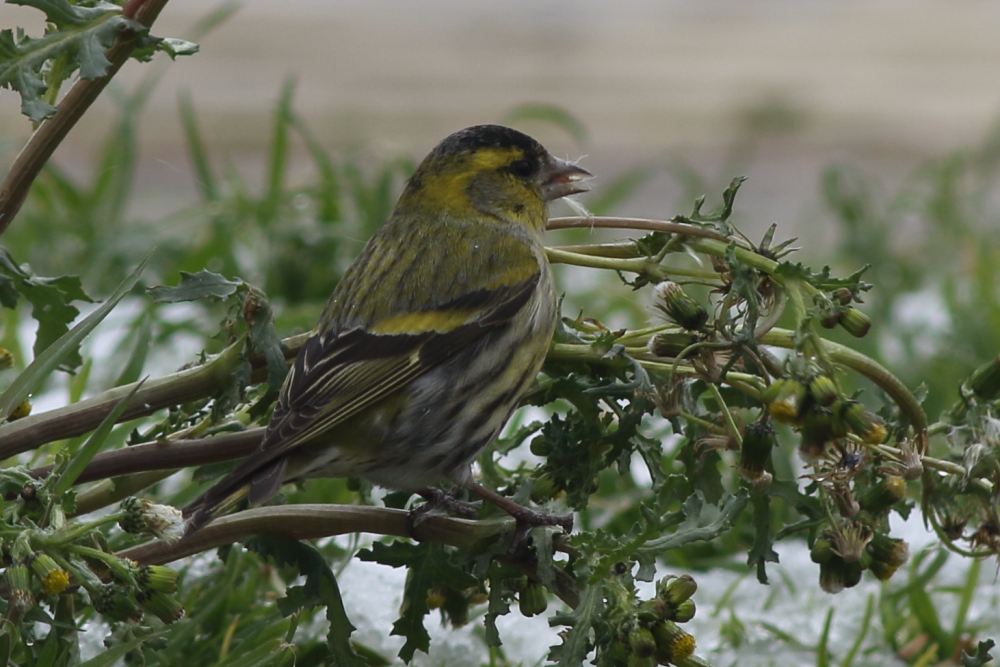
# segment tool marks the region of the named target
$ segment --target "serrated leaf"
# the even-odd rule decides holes
[[[55,108],[40,97],[49,89],[42,76],[46,63],[57,58],[63,58],[63,75],[68,76],[78,69],[81,79],[92,79],[105,76],[111,64],[104,53],[123,32],[146,33],[146,28],[141,24],[123,16],[121,7],[102,1],[93,7],[84,7],[71,4],[66,0],[11,0],[12,4],[34,7],[44,12],[51,27],[42,38],[28,38],[20,28],[16,34],[10,30],[0,31],[0,87],[7,87],[20,93],[22,100],[22,112],[37,123],[55,113]]]
[[[503,599],[503,579],[499,572],[499,566],[495,561],[490,563],[489,588],[489,594],[487,610],[484,621],[485,625],[484,640],[487,646],[496,648],[502,645],[498,629],[496,625],[496,619],[500,616],[508,614],[511,606]]]
[[[978,642],[975,655],[962,651],[962,659],[963,667],[982,667],[993,660],[990,651],[995,647],[995,642],[991,639]]]
[[[218,274],[205,270],[193,274],[181,271],[181,280],[177,286],[158,286],[150,287],[147,291],[155,302],[166,303],[186,302],[210,297],[223,299],[235,293],[239,287],[243,285],[243,281],[231,281]]]
[[[589,585],[581,591],[579,605],[568,617],[562,614],[561,618],[570,626],[561,645],[550,647],[549,659],[555,661],[559,667],[578,667],[582,665],[591,647],[589,639],[591,628],[599,618],[603,607],[602,584],[598,583]]]
[[[161,38],[157,44],[157,48],[167,54],[172,60],[179,56],[185,56],[192,55],[198,52],[200,48],[198,44],[186,40],[175,38]]]
[[[404,637],[406,641],[397,655],[408,664],[417,650],[428,652],[430,638],[422,621],[430,611],[426,600],[428,591],[435,586],[445,586],[458,591],[478,585],[477,580],[451,563],[443,545],[426,542],[418,544],[397,541],[389,545],[378,542],[373,544],[371,548],[359,551],[358,556],[359,560],[379,563],[393,567],[407,567],[408,571],[405,585],[401,616],[394,624],[390,634]]]
[[[327,642],[334,664],[350,667],[364,667],[367,663],[354,652],[349,639],[356,629],[348,619],[334,573],[321,553],[307,543],[272,536],[250,538],[244,542],[244,546],[279,566],[288,565],[294,566],[307,579],[304,586],[290,587],[286,592],[286,597],[278,601],[278,609],[285,617],[304,607],[324,606],[330,626],[327,636]]]
[[[80,312],[75,306],[70,305],[71,301],[93,302],[91,298],[84,292],[79,278],[74,276],[64,276],[52,278],[33,276],[18,266],[6,250],[0,249],[0,277],[4,278],[0,290],[0,302],[7,307],[15,307],[18,297],[23,296],[32,306],[32,315],[38,324],[33,350],[36,357],[68,331],[70,325]],[[68,353],[58,367],[62,370],[74,370],[82,361],[77,350]]]
[[[66,357],[76,351],[81,343],[89,334],[112,310],[137,282],[149,259],[148,254],[131,274],[122,282],[106,302],[78,323],[33,360],[31,364],[22,372],[0,396],[0,419],[6,419],[14,408],[30,395],[39,389],[46,378],[63,362]]]

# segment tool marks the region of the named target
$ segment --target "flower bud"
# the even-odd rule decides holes
[[[968,386],[978,399],[985,401],[991,401],[1000,395],[1000,355],[991,361],[977,368],[970,377],[967,382]]]
[[[135,579],[140,588],[148,590],[172,594],[177,592],[177,585],[179,576],[178,572],[166,566],[154,565],[146,565],[139,567],[135,575]]]
[[[695,336],[689,333],[675,332],[671,333],[660,333],[651,337],[647,346],[650,352],[655,356],[673,358],[681,353],[685,349],[695,342]]]
[[[906,483],[903,478],[894,475],[885,477],[877,484],[866,491],[859,499],[859,504],[862,509],[874,514],[882,512],[906,497]]]
[[[693,654],[696,644],[694,637],[683,630],[671,621],[660,621],[650,628],[656,644],[656,659],[659,664],[666,665],[679,663],[687,659]]]
[[[0,348],[0,371],[8,369],[12,367],[14,358],[12,353],[8,349],[4,348]]]
[[[909,557],[908,546],[905,540],[891,538],[890,536],[882,534],[876,534],[866,548],[871,554],[873,559],[873,563],[883,563],[895,569],[905,564]]]
[[[119,522],[120,527],[126,532],[136,534],[151,533],[162,541],[170,543],[175,542],[183,536],[184,527],[182,514],[178,508],[132,497],[128,497],[120,503],[120,508],[125,514]]]
[[[539,504],[542,504],[560,495],[562,492],[557,486],[552,476],[548,472],[543,472],[536,477],[533,489],[530,495],[532,501]]]
[[[30,415],[32,409],[32,405],[28,399],[25,399],[12,409],[7,419],[12,422]]]
[[[428,591],[426,597],[426,604],[429,609],[438,609],[442,607],[446,601],[446,597],[443,591],[438,588],[433,588]]]
[[[860,338],[865,336],[870,329],[872,323],[870,318],[864,312],[852,307],[848,307],[843,313],[839,321],[840,326],[853,336]]]
[[[836,310],[826,310],[821,316],[819,321],[822,327],[828,329],[832,329],[838,325],[843,315],[842,311]]]
[[[645,658],[653,656],[656,650],[656,642],[650,629],[643,627],[639,627],[629,634],[629,651],[640,658]]]
[[[44,553],[37,553],[30,560],[30,566],[35,575],[39,578],[42,584],[42,593],[45,595],[53,595],[63,592],[67,587],[69,583],[69,575],[61,568],[57,564],[52,557]]]
[[[840,557],[834,554],[832,558],[825,563],[820,564],[820,587],[826,592],[832,594],[840,593],[843,589],[854,587],[860,582],[862,570],[860,562],[847,563]]]
[[[886,427],[880,418],[870,412],[858,401],[850,400],[842,402],[840,415],[852,431],[856,434],[867,444],[873,445],[881,443],[887,433]]]
[[[808,390],[809,394],[816,403],[821,406],[828,407],[838,399],[839,395],[835,384],[829,376],[821,375],[816,375],[808,382]]]
[[[814,404],[804,416],[801,428],[801,439],[799,450],[805,460],[810,462],[819,459],[823,454],[827,442],[833,438],[833,426],[834,416],[831,410]]]
[[[532,439],[529,448],[532,454],[541,457],[547,457],[550,451],[548,443],[544,436],[539,435]]]
[[[740,477],[750,482],[760,479],[764,472],[764,468],[771,457],[771,451],[774,447],[774,428],[769,421],[757,420],[747,425],[746,431],[743,435],[743,445],[740,450],[740,462],[739,469]]]
[[[12,610],[19,613],[27,612],[35,606],[35,599],[30,587],[30,572],[28,567],[24,562],[16,561],[6,568],[6,577],[9,590],[9,605]]]
[[[679,623],[685,623],[691,620],[696,615],[696,607],[695,603],[691,598],[680,603],[673,614],[673,618],[669,620]]]
[[[184,614],[184,609],[180,602],[173,596],[163,592],[157,591],[150,591],[141,593],[137,597],[137,601],[148,611],[156,616],[165,624],[171,624],[181,619]]]
[[[844,286],[833,291],[831,295],[840,305],[847,306],[852,302],[853,296],[850,290]]]
[[[547,610],[548,598],[544,586],[534,583],[530,583],[524,590],[519,593],[519,609],[523,616],[529,617],[543,613]]]
[[[705,325],[708,319],[708,313],[700,304],[684,292],[680,285],[671,281],[664,281],[655,286],[654,291],[659,300],[656,306],[671,319],[682,327],[691,331],[698,331]]]
[[[810,551],[810,557],[813,562],[821,565],[829,561],[835,555],[832,549],[832,544],[831,540],[824,536],[820,536],[814,543]]]
[[[655,657],[651,655],[643,657],[635,653],[629,653],[626,662],[627,667],[655,667],[657,663]]]
[[[92,595],[92,603],[96,611],[114,621],[132,621],[137,622],[142,619],[142,611],[127,593],[126,589],[112,583],[100,585]]]
[[[764,400],[768,402],[768,411],[773,418],[784,423],[797,424],[804,410],[808,396],[806,387],[798,381],[790,378],[784,378],[773,381],[763,395]]]
[[[692,597],[697,590],[697,582],[689,575],[685,574],[678,577],[666,576],[657,583],[657,596],[666,601],[675,608],[682,602]]]

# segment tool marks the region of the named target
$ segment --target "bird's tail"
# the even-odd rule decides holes
[[[194,532],[210,521],[229,512],[237,506],[249,495],[250,483],[246,480],[230,480],[227,476],[181,510],[185,521],[184,531],[186,535]]]
[[[276,494],[284,480],[287,459],[282,458],[260,467],[256,466],[251,457],[243,462],[199,497],[187,505],[182,511],[185,522],[185,534],[190,534],[212,520],[229,512],[247,498],[252,506],[265,502]]]

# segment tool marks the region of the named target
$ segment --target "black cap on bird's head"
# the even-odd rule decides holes
[[[469,156],[473,161],[477,157],[482,159],[481,170],[496,170],[506,172],[516,178],[534,182],[542,201],[551,201],[565,196],[586,191],[587,187],[581,180],[592,175],[580,167],[554,157],[536,140],[519,131],[501,125],[478,125],[466,128],[452,134],[439,143],[424,160],[415,178],[417,188],[425,174],[419,173],[425,169],[439,169],[443,163],[453,161],[461,156]]]

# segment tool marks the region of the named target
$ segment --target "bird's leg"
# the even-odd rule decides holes
[[[466,519],[475,519],[477,510],[483,506],[481,501],[470,502],[461,500],[459,496],[462,490],[459,486],[454,486],[447,492],[435,487],[428,487],[418,490],[416,493],[427,501],[409,511],[407,518],[407,528],[411,538],[419,540],[416,534],[416,528],[429,513],[442,508],[449,513]]]
[[[466,482],[465,487],[481,498],[490,502],[509,514],[515,519],[517,527],[513,544],[518,544],[531,528],[538,526],[559,526],[567,533],[571,533],[573,526],[573,515],[559,515],[533,510],[518,504],[507,498],[475,482]]]

